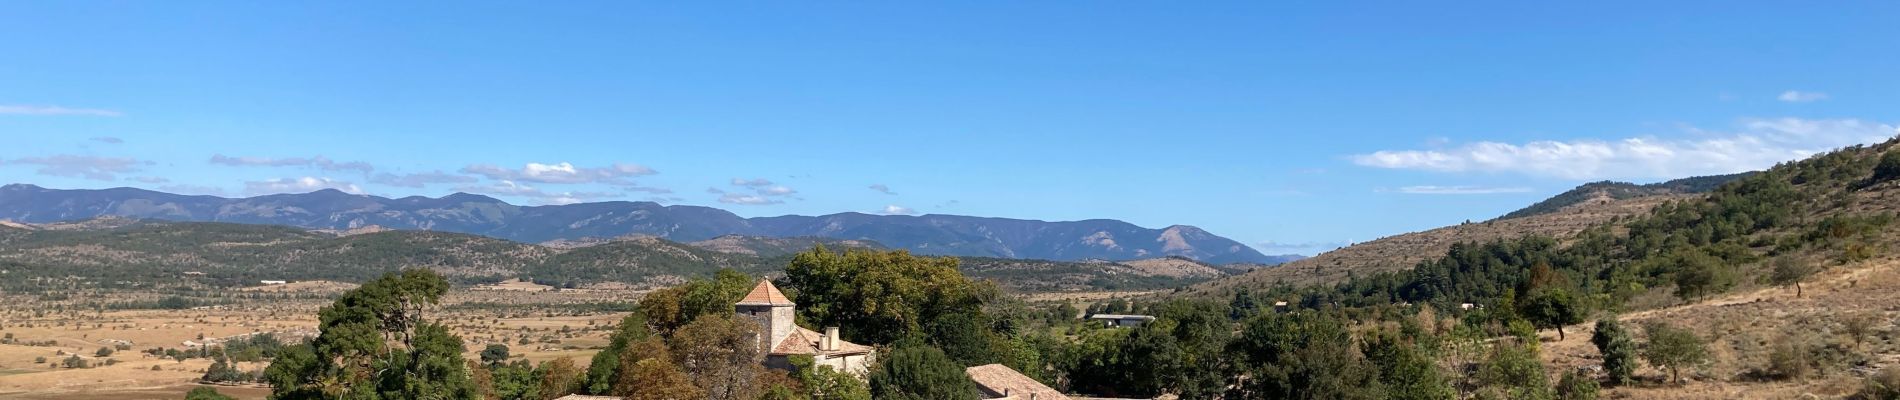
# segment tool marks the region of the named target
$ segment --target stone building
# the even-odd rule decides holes
[[[868,372],[868,367],[875,357],[874,348],[842,340],[837,327],[826,327],[824,334],[795,325],[795,304],[785,296],[769,281],[762,281],[735,306],[735,312],[739,315],[756,321],[760,324],[759,347],[766,355],[765,366],[788,370],[793,369],[788,357],[799,355],[812,356],[815,365],[827,365],[839,370],[862,376]]]

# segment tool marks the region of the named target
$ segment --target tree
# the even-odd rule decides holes
[[[1681,250],[1674,258],[1676,295],[1685,300],[1696,300],[1725,288],[1728,283],[1720,260],[1699,250]]]
[[[463,343],[444,327],[426,320],[423,312],[437,304],[448,288],[448,283],[439,275],[427,269],[411,269],[396,273],[390,273],[346,293],[319,312],[320,334],[309,344],[285,348],[265,371],[265,379],[273,388],[272,399],[345,399],[415,398],[475,398],[478,394],[462,357]]]
[[[669,343],[675,363],[690,377],[694,385],[705,391],[708,399],[727,400],[756,398],[765,387],[760,384],[766,371],[761,363],[765,355],[760,350],[757,337],[760,333],[756,323],[728,313],[703,315],[681,328],[674,334]]]
[[[632,364],[622,362],[620,358],[628,344],[645,340],[651,335],[643,310],[635,310],[620,321],[610,339],[609,345],[592,357],[587,373],[586,382],[586,392],[593,394],[607,394],[618,379],[622,366]]]
[[[493,386],[494,398],[502,400],[540,400],[540,383],[535,373],[533,365],[526,360],[517,360],[513,362],[488,366]]]
[[[1630,383],[1637,365],[1636,346],[1628,331],[1614,318],[1605,318],[1597,322],[1591,340],[1602,356],[1603,362],[1603,368],[1612,385],[1619,385]]]
[[[237,400],[232,397],[219,393],[215,388],[203,386],[199,386],[189,391],[185,396],[185,400]]]
[[[902,400],[940,400],[977,399],[977,387],[965,373],[963,369],[937,348],[907,342],[879,359],[870,372],[868,384],[872,398]]]
[[[663,340],[656,336],[650,336],[644,339],[626,344],[617,357],[620,363],[618,368],[621,372],[615,376],[615,380],[610,386],[610,390],[600,394],[610,394],[618,396],[629,396],[640,390],[644,383],[637,380],[635,376],[624,371],[632,371],[638,363],[648,360],[656,360],[678,369],[673,365],[674,357]],[[654,378],[652,375],[646,378]]]
[[[1380,368],[1379,379],[1387,389],[1386,395],[1391,399],[1404,400],[1436,400],[1457,398],[1457,393],[1436,363],[1415,344],[1407,342],[1394,334],[1383,334],[1366,341],[1364,345],[1367,358]]]
[[[1600,386],[1597,381],[1581,375],[1573,371],[1566,371],[1561,377],[1556,388],[1557,400],[1595,400],[1599,397]]]
[[[1248,377],[1233,388],[1230,398],[1379,399],[1388,397],[1379,379],[1379,369],[1353,343],[1352,336],[1340,320],[1325,314],[1310,311],[1290,314],[1263,314],[1250,319],[1242,328],[1240,335],[1230,346],[1229,354],[1239,354],[1239,375]]]
[[[543,400],[550,400],[575,393],[579,388],[581,381],[582,373],[571,358],[564,357],[544,362],[533,373],[540,377],[539,394]]]
[[[1673,382],[1681,382],[1679,370],[1683,367],[1693,366],[1704,362],[1708,356],[1708,351],[1701,339],[1689,330],[1675,327],[1664,323],[1657,322],[1646,325],[1645,330],[1648,335],[1648,342],[1644,349],[1643,357],[1653,366],[1669,370]]]
[[[1872,177],[1873,182],[1883,182],[1896,179],[1900,179],[1900,151],[1889,151],[1881,157],[1874,170]]]
[[[1501,343],[1494,349],[1488,362],[1480,368],[1477,374],[1480,382],[1490,390],[1501,391],[1504,398],[1519,399],[1552,399],[1555,395],[1549,382],[1536,350],[1528,345]]]
[[[1818,270],[1813,264],[1800,262],[1792,258],[1783,256],[1772,260],[1773,268],[1770,277],[1772,282],[1777,285],[1792,286],[1797,290],[1797,298],[1802,297],[1802,291],[1801,282]]]
[[[704,391],[693,385],[689,377],[669,361],[657,359],[645,359],[631,365],[625,376],[631,386],[638,389],[626,395],[628,400],[658,400],[699,399],[708,397]]]
[[[871,394],[865,383],[856,377],[828,366],[816,365],[811,356],[803,355],[794,355],[789,360],[794,367],[793,378],[799,382],[805,392],[803,397],[812,400],[872,400]]]
[[[934,321],[946,315],[979,315],[985,299],[995,294],[994,287],[970,281],[959,272],[957,259],[953,257],[916,257],[905,251],[880,251],[851,249],[839,254],[818,246],[794,256],[786,269],[787,286],[793,289],[795,302],[802,306],[801,317],[815,325],[840,327],[845,335],[870,344],[886,344],[917,333]]]
[[[676,330],[704,315],[715,315],[732,314],[733,304],[739,301],[754,285],[755,280],[750,276],[728,269],[720,269],[712,280],[693,280],[684,285],[652,292],[641,299],[640,308],[648,325],[663,335],[670,335]]]
[[[481,361],[485,364],[492,365],[504,362],[510,357],[510,348],[504,344],[488,344],[479,355]]]
[[[1519,313],[1539,329],[1556,329],[1559,333],[1561,341],[1565,338],[1564,326],[1572,324],[1582,323],[1584,318],[1582,306],[1567,290],[1559,289],[1547,289],[1539,291],[1526,300]]]

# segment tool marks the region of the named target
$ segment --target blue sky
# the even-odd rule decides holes
[[[747,216],[846,212],[959,214],[1054,220],[1116,218],[1145,226],[1196,225],[1273,253],[1311,253],[1347,243],[1499,215],[1591,180],[1645,181],[1756,169],[1826,149],[1892,137],[1900,120],[1900,2],[1593,2],[1589,4],[1261,2],[1166,4],[1152,2],[742,3],[425,3],[89,2],[8,2],[0,12],[0,180],[63,188],[133,187],[237,196],[331,187],[389,197],[475,191],[521,204],[632,199],[714,206]]]

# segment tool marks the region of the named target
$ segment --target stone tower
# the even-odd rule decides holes
[[[753,319],[759,323],[760,341],[759,345],[762,353],[770,354],[778,344],[783,342],[797,329],[795,323],[795,304],[784,295],[768,280],[763,280],[740,301],[735,304],[735,311],[738,315]]]

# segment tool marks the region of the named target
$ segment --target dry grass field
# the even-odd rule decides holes
[[[259,332],[276,332],[282,337],[315,330],[317,311],[330,302],[321,294],[336,294],[355,286],[328,282],[301,282],[285,285],[250,288],[245,291],[313,294],[306,299],[276,300],[175,310],[74,310],[70,301],[43,301],[31,296],[4,296],[7,307],[0,314],[0,332],[11,335],[14,344],[0,344],[0,399],[176,399],[195,386],[212,362],[202,357],[179,361],[143,353],[151,348],[184,348],[186,342]],[[604,310],[611,304],[636,301],[641,292],[596,290],[538,291],[512,287],[508,290],[454,290],[431,317],[446,325],[464,339],[469,359],[490,343],[507,344],[515,357],[538,362],[569,356],[582,365],[605,343],[612,328],[626,313]],[[262,399],[269,391],[261,387],[219,386],[220,391],[238,398]],[[94,356],[101,347],[111,347],[119,341],[131,342],[131,350],[119,350],[106,357]],[[59,364],[74,354],[87,361],[89,368],[67,368]],[[151,299],[154,293],[121,293],[113,296],[131,299]],[[237,368],[248,371],[265,368],[263,363],[240,363]]]
[[[1638,370],[1639,385],[1606,389],[1603,398],[1658,399],[1760,399],[1841,398],[1857,391],[1868,373],[1900,365],[1900,331],[1896,331],[1896,318],[1900,316],[1900,258],[1885,258],[1834,267],[1811,278],[1798,299],[1792,287],[1747,287],[1701,302],[1623,314],[1620,319],[1633,329],[1648,321],[1665,322],[1692,329],[1709,343],[1711,362],[1684,374],[1687,384],[1666,384],[1664,372],[1648,367]],[[1592,323],[1570,327],[1567,340],[1558,341],[1555,332],[1543,332],[1542,353],[1553,382],[1562,371],[1600,365],[1601,359],[1590,339]],[[1768,367],[1768,352],[1783,342],[1804,344],[1818,365],[1808,377],[1790,380],[1766,379],[1756,373]],[[1865,326],[1857,338],[1848,325],[1857,322]],[[1830,358],[1829,353],[1844,355]]]

